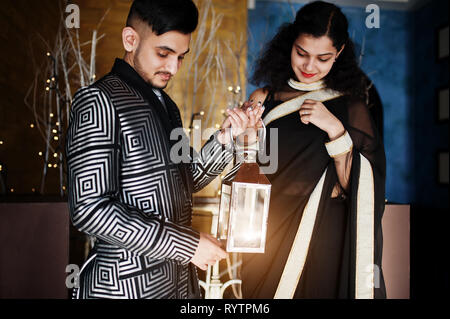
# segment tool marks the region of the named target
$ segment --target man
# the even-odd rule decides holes
[[[197,274],[194,266],[204,269],[227,256],[218,241],[208,234],[199,233],[191,228],[192,206],[192,193],[201,189],[221,173],[233,156],[228,134],[223,130],[214,134],[198,154],[191,155],[189,163],[176,163],[170,159],[171,150],[176,142],[170,139],[171,130],[182,127],[179,109],[163,90],[177,72],[184,57],[188,53],[190,38],[198,23],[198,11],[192,0],[135,0],[132,5],[126,26],[122,34],[123,45],[126,52],[124,59],[117,59],[111,72],[93,85],[81,89],[75,94],[67,137],[67,150],[70,212],[74,227],[98,239],[80,273],[80,288],[74,290],[74,298],[200,298]],[[242,110],[231,110],[222,128],[233,126],[233,132],[238,133],[245,129],[249,119]]]

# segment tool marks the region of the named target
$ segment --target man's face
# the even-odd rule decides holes
[[[147,31],[141,36],[139,44],[133,56],[133,63],[135,69],[144,80],[155,88],[164,89],[170,80],[178,71],[186,54],[188,53],[191,36],[190,34],[187,35],[177,31],[170,31],[158,36],[151,31]]]

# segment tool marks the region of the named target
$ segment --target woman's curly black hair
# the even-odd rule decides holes
[[[253,84],[258,85],[263,84],[276,91],[282,89],[290,78],[296,78],[291,65],[291,53],[294,42],[302,33],[318,38],[322,36],[328,36],[332,41],[334,47],[339,51],[345,43],[344,49],[329,73],[324,80],[328,88],[356,97],[364,97],[366,78],[358,65],[354,49],[354,45],[349,36],[347,19],[340,9],[333,4],[321,1],[315,1],[304,6],[297,13],[295,22],[282,25],[276,35],[267,45],[262,55],[257,61],[255,71],[251,80]]]

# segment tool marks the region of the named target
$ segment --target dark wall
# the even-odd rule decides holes
[[[449,209],[448,192],[448,185],[439,185],[437,174],[438,170],[437,153],[441,150],[448,150],[448,121],[444,123],[438,123],[436,93],[439,88],[449,85],[449,70],[448,59],[437,61],[437,43],[436,35],[439,28],[449,23],[448,10],[449,2],[442,0],[435,0],[429,2],[414,14],[414,74],[413,80],[414,90],[414,115],[415,193],[414,204],[435,209]]]
[[[414,146],[414,171],[415,181],[414,185],[415,193],[411,216],[411,248],[411,285],[413,298],[424,298],[439,299],[448,294],[448,288],[450,284],[448,268],[443,258],[448,242],[447,238],[449,221],[448,215],[449,201],[448,185],[440,185],[438,181],[438,169],[437,154],[439,150],[448,150],[448,121],[444,123],[438,123],[436,89],[449,85],[448,67],[448,59],[437,61],[437,48],[436,33],[439,28],[449,23],[448,10],[448,0],[432,0],[414,13],[413,47],[414,53],[413,100],[414,130],[413,134]]]

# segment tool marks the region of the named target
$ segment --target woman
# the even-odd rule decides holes
[[[267,127],[266,148],[271,152],[278,147],[278,170],[273,174],[266,174],[272,184],[272,193],[265,254],[247,254],[243,257],[242,280],[243,298],[385,298],[385,288],[381,268],[382,237],[381,222],[385,199],[385,157],[383,145],[366,104],[366,78],[357,64],[352,41],[349,37],[347,20],[339,8],[332,4],[318,1],[306,5],[298,12],[294,23],[282,26],[259,60],[253,78],[254,83],[267,85],[251,94],[250,103],[264,102],[265,110],[262,117]],[[269,145],[272,129],[278,129],[278,145]]]

